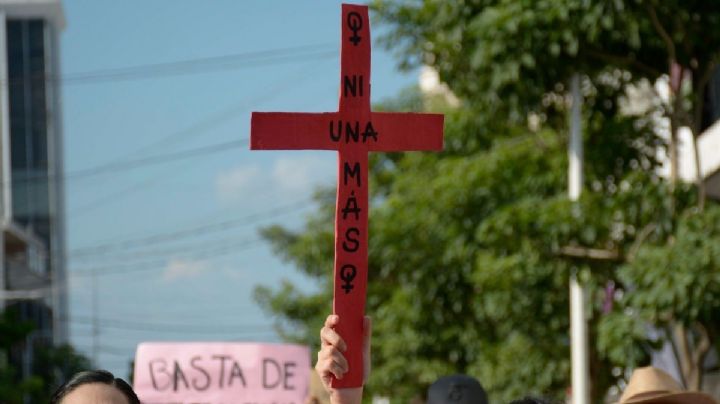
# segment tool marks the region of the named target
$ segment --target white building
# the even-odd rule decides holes
[[[63,9],[60,0],[0,0],[0,156],[0,217],[2,245],[0,264],[0,309],[16,309],[21,317],[35,323],[35,330],[24,346],[12,353],[10,360],[23,364],[23,372],[27,374],[27,365],[32,357],[33,348],[36,344],[63,343],[67,341],[67,299],[66,295],[64,187],[62,179],[63,167],[63,144],[60,94],[59,35],[65,25]]]
[[[720,68],[717,68],[705,91],[705,104],[703,112],[703,131],[697,138],[700,174],[697,169],[691,131],[686,126],[678,129],[678,176],[680,180],[690,183],[696,182],[699,174],[704,181],[708,198],[720,200]],[[666,80],[660,80],[654,87],[664,103],[668,103],[670,98],[668,85]],[[658,155],[663,165],[659,173],[666,177],[670,177],[670,161],[667,153],[663,152]],[[664,122],[665,129],[662,133],[667,140],[669,136],[669,122]]]

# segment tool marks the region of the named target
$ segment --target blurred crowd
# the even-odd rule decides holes
[[[333,379],[342,379],[349,369],[349,365],[343,354],[347,349],[347,345],[335,329],[340,320],[337,315],[329,315],[320,333],[321,346],[315,368],[315,373],[311,376],[310,394],[304,404],[361,404],[363,394],[363,387],[351,388],[333,388],[332,383]],[[635,370],[616,404],[719,404],[716,400],[703,392],[687,391],[667,373],[660,369],[652,367],[642,367]],[[56,391],[51,400],[51,404],[141,404],[140,400],[128,383],[106,371],[94,370],[79,373]],[[477,379],[467,375],[456,374],[441,377],[431,384],[426,393],[425,404],[489,404],[488,394]],[[363,346],[364,374],[365,381],[370,374],[370,349],[371,327],[370,319],[365,317]],[[527,396],[513,401],[509,404],[552,404],[553,402],[540,397]]]

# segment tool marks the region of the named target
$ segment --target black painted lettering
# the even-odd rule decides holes
[[[348,98],[349,94],[356,98],[358,96],[362,97],[364,93],[363,88],[364,77],[361,75],[354,75],[350,76],[343,76],[343,96]]]
[[[246,387],[246,382],[241,368],[238,363],[234,361],[233,366],[231,370],[230,377],[228,382],[228,386],[232,386],[233,381],[235,377],[239,378],[242,383],[243,387]]]
[[[364,129],[361,133],[361,125],[359,121],[349,122],[345,122],[343,126],[343,120],[331,120],[329,123],[329,133],[330,139],[334,142],[339,142],[343,141],[347,144],[352,142],[358,144],[361,140],[364,144],[371,140],[377,142],[379,133],[375,130],[371,121],[365,122]],[[344,132],[344,141],[343,138],[343,130]]]
[[[346,241],[343,241],[342,246],[344,251],[349,252],[356,252],[358,249],[360,244],[357,238],[360,233],[359,229],[354,227],[349,227],[345,233],[345,237]],[[355,238],[352,237],[354,233]],[[348,245],[348,241],[350,242]]]
[[[284,381],[283,385],[285,390],[295,390],[294,386],[289,384],[289,378],[290,378],[295,375],[292,371],[296,366],[296,362],[288,362],[284,363]]]
[[[177,392],[179,387],[180,380],[185,385],[185,389],[191,389],[188,382],[178,362],[174,361],[173,390]]]
[[[361,175],[360,164],[361,163],[357,162],[351,167],[349,163],[345,161],[343,172],[343,181],[344,185],[348,185],[348,177],[356,179],[357,186],[360,187],[362,182],[361,181]]]
[[[172,375],[168,372],[167,367],[167,362],[161,358],[157,358],[159,359],[154,359],[149,362],[149,369],[152,385],[155,390],[162,391],[168,388],[171,384]],[[163,386],[159,385],[157,377],[155,377],[159,375],[165,376],[166,383]]]
[[[357,273],[356,267],[350,264],[346,264],[341,268],[340,273],[340,278],[344,283],[340,286],[344,290],[346,294],[350,293],[354,286],[352,283]]]
[[[267,389],[271,389],[277,387],[280,383],[282,378],[281,376],[282,370],[279,364],[275,360],[267,358],[263,358],[263,365],[262,378],[263,388]],[[273,369],[274,367],[275,378],[274,382],[270,383],[269,381],[270,373],[268,369],[269,364]]]
[[[199,391],[203,391],[208,389],[211,383],[211,378],[208,372],[203,368],[196,363],[202,359],[200,356],[196,356],[191,359],[190,364],[192,368],[199,372],[203,374],[205,381],[204,385],[200,385],[197,378],[192,378],[192,385],[194,389]]]
[[[221,362],[219,380],[219,387],[222,388],[224,387],[224,377],[225,365],[225,361],[231,359],[229,355],[214,355],[213,354],[212,359],[219,359]]]
[[[336,134],[334,129],[335,125],[335,122],[331,120],[329,124],[329,133],[331,140],[337,142],[341,140],[342,134],[342,121],[340,120],[337,121],[337,132]]]
[[[363,38],[358,35],[358,31],[360,31],[363,25],[363,20],[359,13],[353,11],[353,12],[348,13],[347,20],[347,24],[349,28],[353,33],[349,40],[353,45],[357,46],[362,39]]]
[[[351,140],[356,143],[359,141],[360,131],[360,126],[358,121],[354,121],[354,126],[351,122],[346,122],[345,130],[346,134],[346,143],[349,143]]]
[[[347,200],[345,206],[342,210],[343,220],[346,220],[348,214],[354,214],[355,220],[359,220],[359,215],[361,211],[360,207],[358,205],[356,197],[354,195],[354,191],[352,191],[350,196]]]
[[[365,129],[362,135],[363,143],[366,143],[368,138],[371,137],[376,143],[378,134],[374,129],[372,124],[369,120],[366,125]]]

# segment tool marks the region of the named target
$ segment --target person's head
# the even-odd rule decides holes
[[[439,378],[428,388],[427,404],[488,404],[487,394],[479,382],[475,379],[469,376],[463,375],[452,375]]]
[[[104,370],[92,370],[78,373],[56,391],[51,398],[50,404],[92,404],[101,403],[124,404],[140,404],[140,401],[130,385],[120,378],[115,378],[113,374]]]
[[[550,404],[550,401],[541,398],[533,397],[524,397],[524,398],[512,401],[510,404]]]
[[[634,370],[628,383],[618,403],[616,404],[717,404],[717,401],[709,395],[702,392],[694,391],[686,391],[682,387],[672,376],[660,369],[648,366],[640,368]]]

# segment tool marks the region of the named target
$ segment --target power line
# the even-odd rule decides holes
[[[230,55],[192,60],[116,69],[109,69],[105,71],[79,73],[64,76],[61,80],[64,85],[97,82],[112,82],[133,80],[157,77],[165,77],[207,72],[212,71],[230,70],[242,68],[267,66],[292,62],[294,63],[304,60],[315,60],[319,58],[328,59],[337,55],[337,49],[329,50],[325,48],[303,53],[293,51],[285,53],[258,52],[252,55],[264,54],[265,55],[247,58],[245,54]]]
[[[91,268],[69,271],[69,275],[74,276],[90,276],[99,275],[124,274],[133,272],[153,270],[165,269],[167,263],[167,259],[159,259],[157,260],[123,266],[116,265],[102,266]],[[230,247],[225,246],[221,248],[205,251],[202,253],[179,257],[177,258],[195,259],[195,260],[218,257],[219,256],[237,253],[249,249],[262,240],[255,239],[253,240],[247,240]]]
[[[47,175],[43,174],[29,175],[23,178],[16,178],[12,180],[14,184],[39,181],[66,181],[70,179],[80,179],[117,171],[133,169],[138,167],[185,159],[200,155],[220,152],[228,149],[246,145],[247,137],[239,141],[233,141],[179,152],[156,155],[129,160],[121,160],[89,168],[72,171],[63,175],[51,174]],[[236,111],[235,107],[230,110],[222,111],[219,116],[208,119],[165,137],[151,147],[166,142],[171,139],[180,136],[186,136],[208,128],[235,116],[232,112]],[[266,94],[260,100],[271,99],[274,94]],[[277,85],[274,89],[279,93],[285,86]],[[242,108],[247,108],[248,102]]]
[[[176,246],[173,248],[155,249],[136,251],[132,251],[119,254],[108,255],[100,254],[99,256],[95,255],[82,255],[73,259],[81,261],[92,259],[100,259],[108,261],[119,261],[126,262],[129,260],[151,257],[155,257],[172,256],[172,258],[178,258],[176,254],[201,253],[208,250],[214,250],[223,246],[235,246],[240,243],[241,245],[247,242],[247,239],[240,242],[236,240],[231,240],[231,242],[224,242],[212,239],[203,243],[195,243]]]
[[[125,319],[110,318],[100,317],[98,320],[100,327],[109,328],[117,328],[126,330],[141,331],[161,331],[191,333],[202,333],[206,334],[215,333],[252,333],[272,331],[272,325],[255,324],[221,325],[216,324],[206,325],[174,323],[129,321]],[[93,317],[72,316],[63,320],[68,323],[76,323],[91,326],[93,323]]]
[[[59,76],[40,74],[8,79],[9,84],[21,83],[26,80],[36,80],[55,81],[64,85],[124,81],[156,77],[164,77],[252,67],[256,67],[323,58],[336,57],[338,52],[337,47],[330,44],[319,44],[252,52],[241,53],[168,62],[104,69],[92,71],[72,73]]]
[[[183,129],[171,133],[152,143],[132,152],[125,158],[115,160],[121,162],[132,156],[152,148],[164,145],[170,142],[174,144],[189,138],[236,117],[242,112],[248,110],[250,106],[256,106],[274,98],[278,95],[284,93],[287,89],[304,81],[310,76],[304,67],[296,74],[290,76],[285,80],[275,82],[276,84],[265,91],[259,96],[231,107],[197,122]],[[98,207],[103,206],[110,201],[116,201],[144,188],[149,184],[159,181],[162,177],[160,176],[154,179],[147,180],[106,196],[97,199],[77,209],[82,214],[93,210]]]
[[[131,160],[115,162],[88,168],[72,171],[63,176],[49,175],[32,175],[22,178],[12,180],[14,184],[23,182],[42,181],[65,181],[69,179],[78,179],[90,177],[110,172],[133,169],[145,166],[192,158],[198,156],[219,153],[238,148],[242,146],[247,147],[248,138],[244,138],[240,140],[232,141],[190,149],[178,152],[159,154]]]
[[[307,79],[310,75],[307,71],[307,67],[305,66],[294,74],[287,77],[286,80],[275,80],[274,85],[266,89],[258,96],[242,102],[199,121],[183,129],[171,133],[149,145],[147,145],[131,153],[128,157],[158,146],[164,145],[170,142],[176,144],[181,140],[203,132],[215,126],[238,116],[239,113],[245,112],[252,106],[256,106],[286,92],[289,88]],[[313,67],[316,63],[311,64]]]
[[[175,241],[188,237],[202,236],[211,232],[228,230],[235,227],[251,224],[255,222],[275,217],[279,214],[289,213],[293,210],[307,206],[307,201],[301,201],[275,208],[268,211],[256,213],[242,218],[221,222],[203,225],[184,229],[116,242],[105,243],[74,250],[69,253],[77,256],[94,255],[104,259],[109,259],[104,254],[109,251],[129,249],[136,247]],[[90,268],[74,269],[68,271],[68,275],[80,277],[98,275],[110,275],[152,270],[165,269],[168,263],[166,258],[128,264],[99,266]],[[217,246],[206,250],[197,251],[189,250],[189,254],[174,255],[172,258],[196,259],[215,258],[220,256],[238,253],[253,247],[263,239],[246,239],[235,242]],[[161,251],[155,250],[147,250],[139,252],[150,256],[161,255]]]
[[[87,255],[92,255],[103,254],[114,250],[130,248],[174,241],[188,237],[193,237],[208,234],[206,233],[228,230],[240,226],[249,225],[264,220],[276,217],[280,214],[284,214],[306,206],[312,199],[305,199],[299,201],[275,207],[265,211],[253,213],[240,218],[186,228],[168,232],[158,233],[146,236],[128,239],[120,241],[108,242],[77,248],[69,252],[69,257],[77,257]]]
[[[160,154],[137,159],[117,162],[74,171],[65,175],[63,179],[75,179],[93,176],[112,171],[132,169],[144,166],[185,159],[195,157],[202,155],[212,154],[225,151],[243,146],[247,146],[248,138],[239,140],[226,142],[172,153]]]
[[[233,248],[246,247],[257,243],[263,240],[257,238],[250,238],[239,240],[231,240],[230,242],[220,243],[214,240],[209,245],[191,246],[180,246],[174,249],[141,251],[137,254],[131,252],[122,255],[100,256],[95,258],[107,261],[115,261],[120,263],[101,266],[104,268],[134,268],[140,266],[145,266],[156,263],[165,263],[170,259],[196,258],[208,256],[219,251],[222,252],[229,251]],[[91,271],[98,266],[91,266],[87,268],[79,268],[72,266],[75,273],[80,272]],[[139,262],[131,262],[135,257],[139,258]]]
[[[109,328],[105,330],[106,340],[111,340],[120,344],[131,344],[135,345],[141,342],[152,340],[152,335],[143,333],[141,336],[131,332],[134,330],[122,330],[119,328]],[[219,340],[231,342],[234,341],[241,341],[252,338],[261,338],[274,337],[277,341],[279,337],[275,331],[270,329],[264,332],[260,331],[249,331],[240,335],[227,335],[217,334]],[[78,346],[89,346],[90,342],[89,340],[90,336],[86,328],[88,324],[64,322],[72,326],[76,331],[71,340],[76,341]],[[176,342],[187,341],[197,341],[198,337],[194,334],[189,334],[186,336],[181,333],[173,333],[169,336]],[[168,334],[162,334],[162,340],[168,341]],[[76,332],[82,329],[82,333]],[[114,332],[116,331],[128,331],[126,332]],[[213,337],[211,334],[205,337]]]
[[[215,313],[215,318],[221,318],[225,319],[230,318],[236,319],[238,312],[243,313],[248,310],[251,311],[257,309],[257,304],[250,301],[239,300],[238,296],[226,296],[228,299],[197,300],[195,299],[174,301],[171,306],[149,307],[146,301],[131,299],[119,295],[117,296],[103,296],[102,305],[118,310],[129,312],[141,312],[144,316],[156,312],[155,309],[162,309],[162,316],[174,317],[181,316],[185,319],[205,319],[208,311]],[[81,289],[73,289],[69,300],[71,306],[78,306],[87,307],[86,303],[88,296],[88,288],[84,287]],[[232,301],[233,312],[228,312],[223,311],[228,307],[228,301]],[[226,263],[231,260],[224,256],[219,262]],[[198,311],[189,311],[189,309],[197,309]]]
[[[132,184],[131,186],[109,194],[103,195],[103,196],[71,210],[68,214],[77,219],[78,217],[93,211],[112,202],[116,202],[120,200],[124,197],[126,197],[137,191],[144,189],[153,184],[155,184],[164,179],[162,176],[148,178],[140,182]]]
[[[128,353],[128,350],[122,348],[105,345],[98,345],[97,348],[98,352],[127,358],[128,356],[133,357],[135,353],[135,349],[131,349]]]

